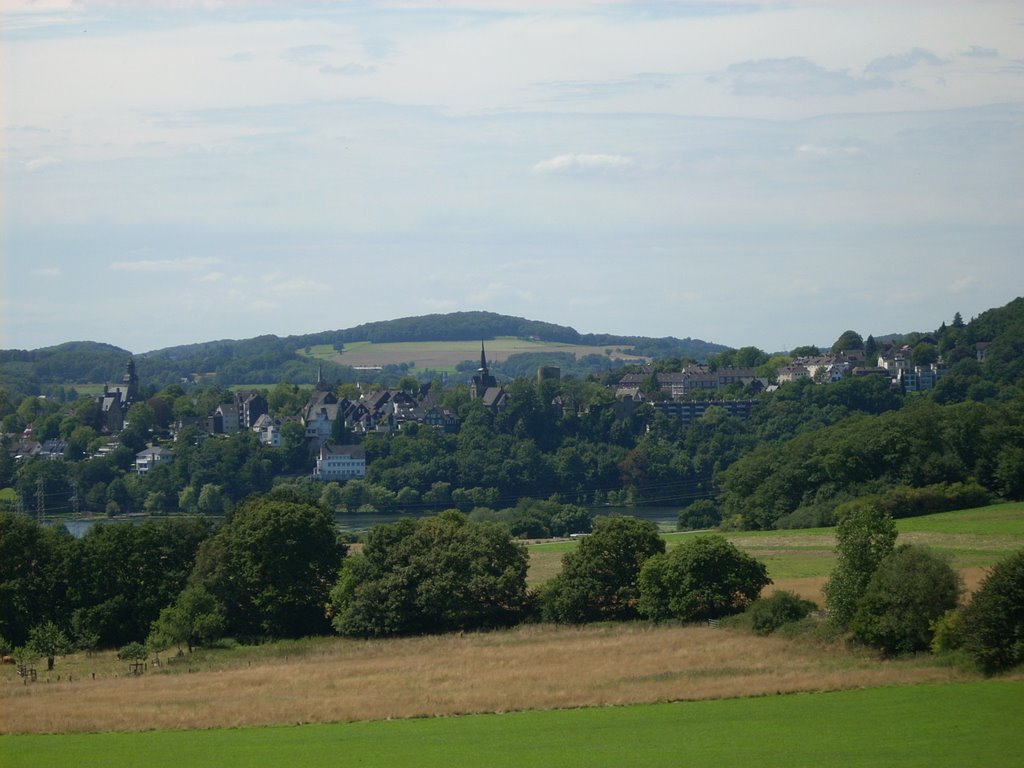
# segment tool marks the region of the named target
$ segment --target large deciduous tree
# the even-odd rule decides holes
[[[57,616],[64,608],[64,584],[63,571],[66,554],[74,542],[66,530],[41,526],[27,515],[11,512],[0,512],[0,635],[16,647],[24,644],[28,637],[29,629],[43,617]]]
[[[870,502],[855,501],[841,507],[837,513],[836,540],[837,563],[824,590],[830,620],[834,626],[843,629],[848,628],[871,578],[881,561],[893,551],[897,533],[892,517]]]
[[[311,505],[253,497],[240,505],[226,523],[200,548],[191,582],[208,590],[224,607],[227,630],[244,637],[298,637],[322,633],[328,629],[325,611],[329,591],[336,578],[345,548],[338,544],[333,521],[326,511]]]
[[[867,645],[875,647],[890,655],[926,650],[932,641],[934,622],[947,611],[956,607],[961,589],[959,577],[946,560],[923,547],[904,544],[883,560],[873,574],[859,603],[851,624],[854,636]]]
[[[565,623],[584,623],[593,621],[633,619],[638,615],[637,605],[640,596],[639,575],[644,564],[650,557],[665,552],[665,545],[653,522],[628,517],[598,518],[591,534],[581,540],[578,549],[563,556],[563,570],[545,588],[542,595],[543,614],[547,620]]]
[[[670,620],[695,621],[716,618],[740,612],[758,597],[763,587],[771,582],[764,564],[737,548],[723,537],[715,535],[691,538],[667,553],[654,556],[645,563],[639,577],[640,597],[638,607],[641,614],[655,620]]]
[[[331,595],[335,627],[340,634],[355,636],[407,635],[510,626],[521,620],[530,604],[526,584],[527,555],[524,548],[512,540],[506,528],[494,523],[474,523],[454,509],[417,521],[407,519],[391,525],[376,526],[368,535],[362,554],[347,558],[337,584]]]
[[[1024,662],[1024,549],[995,564],[964,611],[961,629],[964,646],[983,670],[989,674],[1015,666]]]

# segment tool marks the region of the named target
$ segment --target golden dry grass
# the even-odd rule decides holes
[[[228,727],[365,720],[715,698],[965,679],[965,673],[916,660],[881,661],[872,655],[802,640],[754,637],[740,630],[624,624],[566,628],[538,625],[502,632],[376,641],[325,639],[294,646],[299,655],[261,659],[248,667],[243,655],[230,656],[226,666],[197,672],[79,680],[23,685],[8,667],[0,679],[1,732],[75,732]]]

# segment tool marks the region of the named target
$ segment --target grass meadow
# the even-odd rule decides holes
[[[282,727],[49,736],[0,736],[0,751],[6,768],[45,766],[111,766],[250,768],[289,766],[351,765],[388,767],[521,766],[563,768],[567,766],[669,768],[685,765],[846,767],[896,765],[906,768],[944,766],[1017,766],[1024,749],[1024,681],[987,681],[981,682],[879,688],[753,698],[439,718]]]
[[[898,520],[898,543],[914,543],[928,546],[950,557],[953,565],[962,572],[967,588],[972,589],[983,575],[984,570],[1012,552],[1024,547],[1024,502],[999,504],[973,509]],[[816,593],[835,565],[835,536],[832,528],[771,531],[731,532],[723,534],[733,543],[765,563],[776,588],[792,589],[806,597],[821,601],[820,595]],[[534,586],[544,583],[560,571],[562,555],[576,547],[574,540],[531,544],[529,582]],[[664,534],[669,549],[700,533],[679,532]]]
[[[357,342],[346,344],[341,356],[328,344],[311,346],[308,352],[301,348],[298,353],[344,365],[359,366],[382,366],[391,364],[414,363],[417,369],[427,369],[452,373],[459,362],[479,359],[480,349],[480,340],[464,341],[374,343],[370,342]],[[611,358],[634,362],[645,362],[647,358],[631,354],[617,346],[607,347],[536,341],[511,337],[499,337],[485,341],[488,361],[501,362],[514,354],[532,352],[561,352],[574,353],[578,358],[590,354],[605,355],[607,350],[611,350]]]

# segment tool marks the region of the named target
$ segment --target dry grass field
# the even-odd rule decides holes
[[[359,642],[329,638],[290,644],[267,653],[248,649],[198,654],[172,671],[171,664],[137,678],[125,675],[126,668],[107,657],[60,659],[48,682],[23,685],[8,666],[0,679],[1,731],[7,733],[55,733],[202,728],[337,722],[747,696],[969,679],[968,674],[921,659],[882,661],[871,654],[801,639],[759,638],[737,629],[626,624],[566,628],[538,625],[502,632]],[[88,671],[90,665],[104,669],[94,681]]]

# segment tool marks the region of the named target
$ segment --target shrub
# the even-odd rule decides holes
[[[717,505],[711,499],[699,499],[678,512],[677,521],[677,529],[682,530],[697,530],[715,528],[721,523],[721,517]]]
[[[933,637],[933,625],[946,611],[956,607],[961,590],[960,579],[947,560],[920,546],[903,545],[880,563],[870,580],[851,624],[854,636],[865,644],[880,649],[888,655],[929,649]]]
[[[991,503],[992,495],[987,489],[975,482],[956,482],[954,483],[939,483],[921,487],[895,486],[882,493],[865,498],[896,519],[900,519],[984,506]]]
[[[989,674],[1015,666],[1024,661],[1024,549],[995,564],[964,611],[962,626],[962,634],[965,648],[982,670]]]
[[[963,611],[956,609],[950,609],[932,623],[933,636],[930,647],[933,654],[948,653],[960,649],[963,644]]]
[[[750,605],[747,611],[751,619],[751,627],[754,632],[763,635],[770,634],[784,625],[804,619],[813,611],[817,609],[817,605],[813,601],[806,600],[791,592],[783,590],[779,590],[769,597],[756,600]]]

